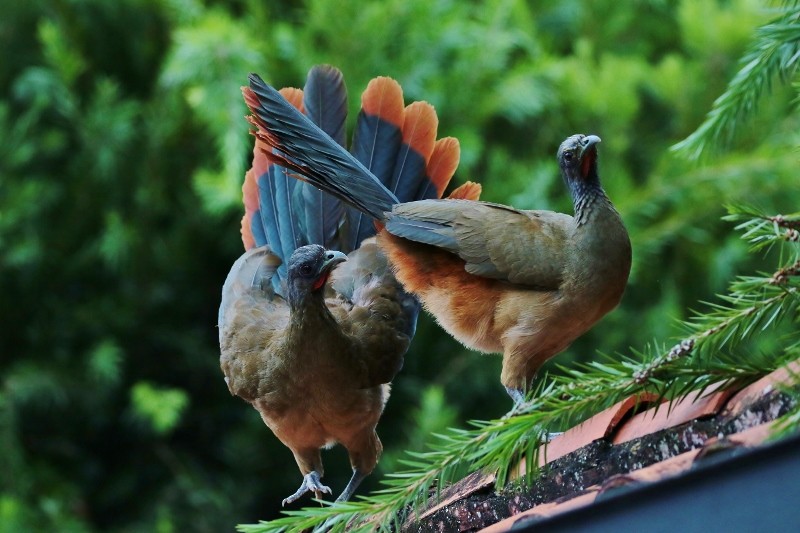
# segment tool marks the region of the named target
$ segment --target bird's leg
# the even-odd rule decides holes
[[[314,492],[317,498],[321,498],[323,492],[331,495],[332,491],[329,487],[321,483],[320,476],[317,471],[312,471],[305,475],[302,483],[296,492],[283,500],[282,505],[284,506],[288,503],[292,503],[297,500],[306,493],[310,491]]]
[[[341,494],[336,500],[337,502],[342,501],[348,501],[353,495],[355,491],[362,481],[369,475],[360,471],[356,468],[354,468],[352,477],[345,488]]]
[[[509,333],[503,339],[504,349],[501,376],[500,380],[513,402],[512,408],[506,416],[515,416],[524,405],[526,398],[526,393],[530,391],[530,386],[537,369],[535,358],[530,357],[530,349],[526,344],[526,337]]]
[[[522,390],[506,386],[505,388],[507,392],[514,402],[512,409],[503,417],[506,418],[511,417],[517,414],[525,401],[525,395]],[[564,433],[562,432],[548,432],[543,435],[545,443],[549,443],[555,438]]]
[[[524,392],[520,389],[510,387],[506,386],[505,388],[507,392],[513,401],[514,403],[514,409],[521,405],[525,400],[525,396]]]
[[[338,502],[346,501],[350,499],[359,485],[368,474],[361,472],[356,468],[353,468],[353,475],[345,488],[341,494],[336,500]],[[330,517],[323,524],[314,528],[313,533],[324,532],[328,531],[335,522],[335,517]]]
[[[366,477],[372,472],[383,449],[382,444],[377,434],[374,430],[362,431],[351,439],[342,443],[347,448],[353,473],[351,478],[346,487],[336,501],[340,502],[349,500],[365,477]]]
[[[525,395],[524,390],[512,387],[505,386],[505,390],[511,398],[513,402],[512,408],[502,417],[505,418],[509,418],[518,415],[525,402]]]
[[[523,336],[508,335],[505,339],[501,380],[507,392],[512,399],[514,404],[511,409],[503,418],[508,418],[519,414],[525,405],[527,393],[531,391],[533,381],[539,368],[544,361],[537,357],[531,357],[530,351],[526,344],[528,340]],[[560,434],[547,432],[543,436],[545,442],[549,442]]]

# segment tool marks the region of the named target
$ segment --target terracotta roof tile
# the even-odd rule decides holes
[[[665,402],[647,411],[635,415],[617,431],[613,438],[613,443],[618,444],[632,440],[667,428],[676,426],[687,422],[719,413],[733,393],[729,390],[716,392],[707,390],[701,395],[694,393],[673,403]]]
[[[508,531],[516,525],[523,525],[525,522],[538,520],[550,517],[560,513],[579,508],[591,504],[597,498],[599,487],[592,487],[582,494],[569,498],[565,500],[542,504],[531,509],[507,518],[480,530],[479,533],[499,533]]]
[[[679,475],[693,467],[705,451],[719,443],[720,439],[713,437],[704,446],[629,473],[616,475],[609,478],[600,487],[594,486],[577,496],[554,502],[541,504],[531,509],[505,519],[480,530],[479,533],[498,533],[510,531],[513,525],[523,525],[526,521],[545,518],[590,504],[605,494],[625,486],[655,482]],[[771,423],[766,423],[723,438],[736,445],[752,447],[763,443],[770,435]]]
[[[564,456],[600,438],[608,437],[625,417],[638,406],[657,400],[658,396],[652,393],[644,393],[637,396],[631,396],[574,427],[569,429],[559,436],[554,438],[551,442],[541,447],[539,451],[539,462],[540,466]],[[520,467],[524,469],[524,462]]]
[[[419,519],[423,519],[440,509],[452,503],[463,499],[482,489],[486,488],[493,485],[496,479],[495,473],[486,473],[478,471],[471,474],[443,490],[440,495],[439,503],[432,506],[428,505],[420,515]],[[438,501],[434,497],[431,501]]]
[[[444,526],[458,528],[462,526],[485,533],[496,533],[582,507],[626,489],[678,476],[721,454],[738,453],[737,448],[758,447],[770,437],[775,420],[794,405],[792,397],[778,391],[778,384],[795,384],[795,375],[800,374],[800,359],[739,391],[707,389],[703,394],[695,393],[671,404],[665,402],[654,408],[631,415],[637,407],[657,399],[655,394],[628,398],[567,431],[540,450],[540,464],[553,463],[551,469],[540,472],[535,483],[521,492],[494,491],[496,477],[493,473],[476,472],[441,492],[439,504],[432,498],[429,506],[419,518],[430,525],[419,529],[416,523],[406,522],[403,531],[441,530]],[[524,462],[517,468],[524,473]]]
[[[729,400],[725,412],[727,415],[734,416],[742,411],[757,400],[770,392],[780,385],[789,385],[794,384],[800,375],[800,360],[796,360],[781,368],[767,375],[740,391]]]

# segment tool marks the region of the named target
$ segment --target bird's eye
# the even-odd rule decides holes
[[[567,163],[568,162],[572,161],[573,157],[573,153],[574,152],[568,151],[564,153],[564,159]]]
[[[313,270],[312,266],[308,264],[305,264],[300,267],[300,271],[301,275],[306,276],[310,276],[313,274]]]

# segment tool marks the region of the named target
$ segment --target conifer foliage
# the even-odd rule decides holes
[[[432,490],[479,468],[494,469],[503,482],[510,459],[532,454],[541,432],[563,430],[626,394],[646,388],[672,397],[719,382],[747,382],[796,356],[797,216],[775,214],[798,210],[796,82],[798,1],[704,0],[620,2],[616,0],[479,0],[248,1],[234,0],[83,0],[79,2],[0,2],[0,342],[0,527],[13,531],[226,531],[241,523],[278,520],[241,529],[297,529],[328,521],[339,530],[349,520],[375,515],[388,527]],[[463,157],[453,183],[481,181],[485,199],[527,208],[570,210],[553,157],[560,141],[573,132],[595,133],[603,139],[600,162],[604,183],[626,223],[635,249],[632,275],[622,305],[547,366],[525,408],[507,419],[508,398],[498,384],[499,359],[466,351],[423,315],[379,428],[385,450],[380,463],[355,500],[339,507],[306,501],[284,511],[280,500],[296,486],[296,466],[256,413],[228,394],[219,367],[216,320],[222,282],[240,250],[241,183],[253,150],[239,88],[254,71],[277,86],[300,85],[312,64],[331,63],[342,70],[350,90],[350,118],[355,117],[359,93],[374,76],[392,76],[402,84],[407,101],[427,100],[436,107],[442,134],[460,138]],[[342,488],[352,473],[345,461],[326,461],[325,484]],[[787,432],[796,427],[800,413],[786,417]],[[701,166],[686,156],[701,154]]]

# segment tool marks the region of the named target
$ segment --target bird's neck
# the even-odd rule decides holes
[[[598,181],[586,182],[571,182],[570,187],[573,200],[574,216],[577,226],[580,227],[591,221],[596,217],[610,212],[616,214],[616,210],[600,185]]]
[[[349,345],[347,337],[326,305],[322,289],[306,295],[303,299],[293,302],[290,307],[290,319],[283,342],[287,349],[282,351],[282,356],[287,358],[295,364],[303,365],[313,365],[315,372],[327,373],[323,370],[339,368],[343,354]],[[323,379],[330,379],[333,374],[327,371],[328,377]]]
[[[289,308],[291,311],[292,317],[302,321],[309,319],[323,318],[329,315],[333,319],[328,308],[325,304],[325,299],[321,290],[301,292],[299,291],[292,291],[290,288],[289,297]]]
[[[598,302],[616,305],[626,283],[631,263],[631,250],[629,237],[620,216],[598,183],[573,188],[574,218],[576,225],[572,239],[573,251],[571,255],[573,263],[569,270],[571,274],[570,284],[592,289]]]
[[[318,334],[321,329],[326,329],[337,324],[335,319],[326,306],[322,289],[298,294],[291,294],[289,299],[290,311],[290,330],[295,333],[300,334]]]

